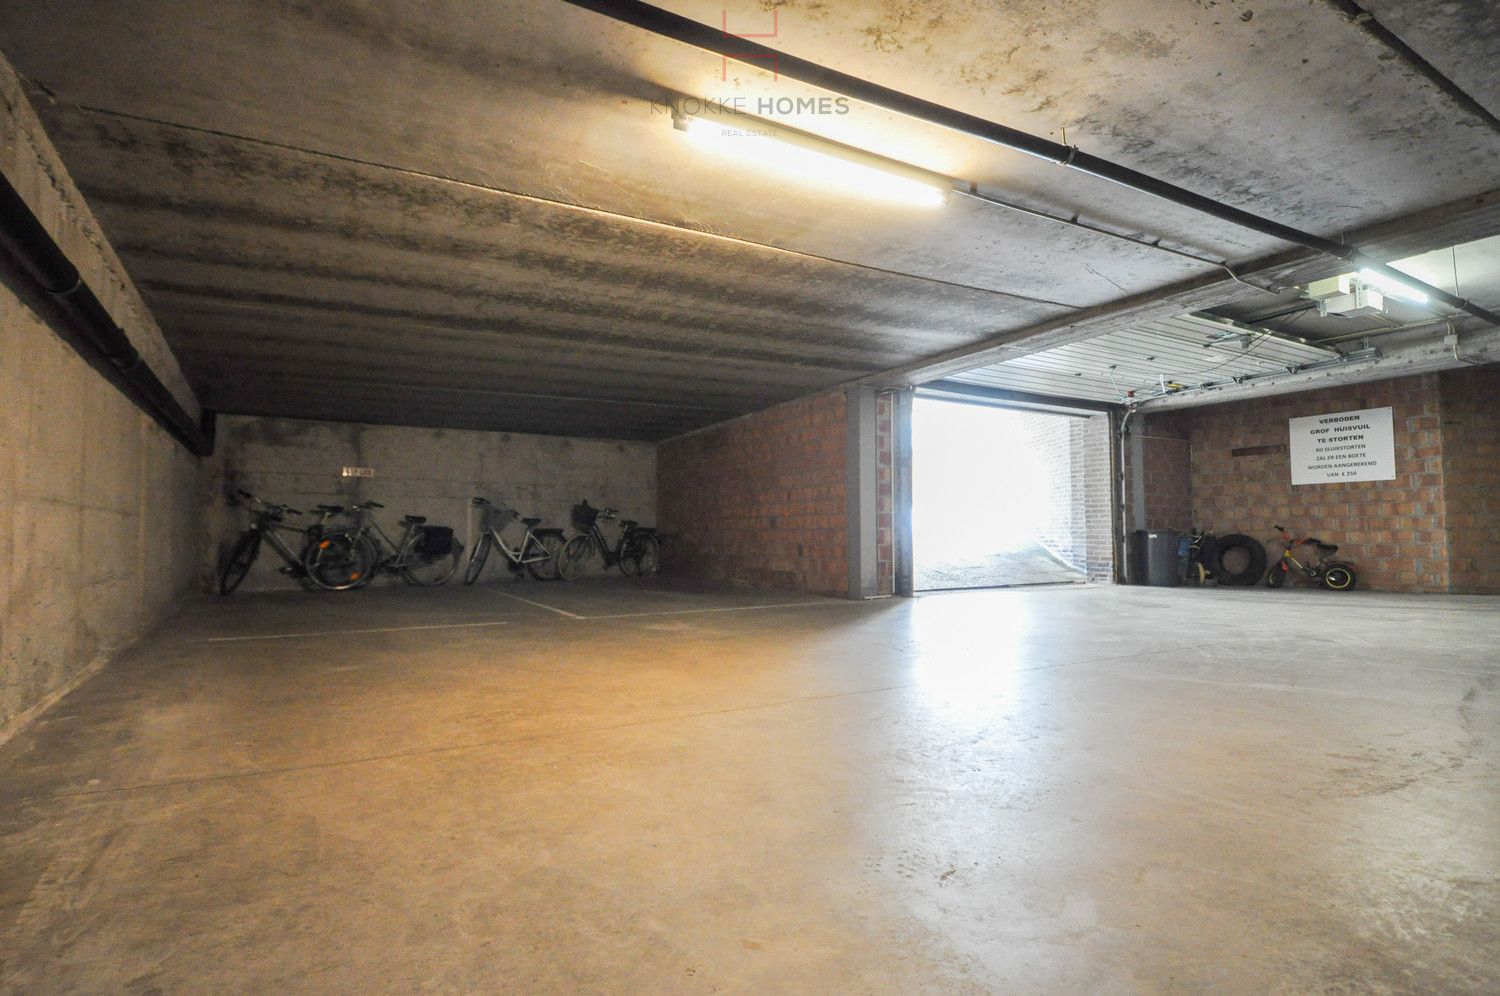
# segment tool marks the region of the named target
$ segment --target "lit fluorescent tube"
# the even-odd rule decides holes
[[[715,152],[732,154],[743,161],[807,181],[874,198],[925,207],[937,207],[945,203],[953,182],[948,178],[856,148],[730,110],[717,107],[700,115],[673,113],[674,127]]]
[[[1425,293],[1409,287],[1378,272],[1368,269],[1361,269],[1358,274],[1360,280],[1382,292],[1385,296],[1415,304],[1427,304],[1430,297]]]

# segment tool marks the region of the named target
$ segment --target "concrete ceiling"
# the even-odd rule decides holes
[[[1177,283],[1213,268],[956,197],[937,210],[889,206],[785,180],[691,146],[652,101],[672,91],[706,98],[819,96],[813,89],[648,35],[554,0],[422,3],[269,0],[57,2],[0,5],[0,50],[51,95],[38,110],[206,402],[224,411],[655,439]],[[981,6],[962,0],[675,2],[663,6],[730,31],[777,34],[760,42],[978,115],[1067,141],[1197,191],[1328,236],[1500,188],[1500,134],[1322,0],[1030,0]],[[1286,247],[1273,241],[989,145],[857,104],[844,114],[783,117],[794,125],[981,185],[993,193],[1228,259],[1256,259]],[[1442,18],[1399,17],[1400,4],[1383,5],[1404,40],[1491,110],[1500,110],[1496,73],[1473,25],[1493,20],[1491,3],[1444,2]]]

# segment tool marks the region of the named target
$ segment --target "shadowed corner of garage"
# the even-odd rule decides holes
[[[0,991],[1048,992],[1489,991],[1500,987],[1500,705],[1500,95],[1494,10],[1477,0],[1421,10],[1387,0],[1063,5],[651,3],[593,0],[187,8],[130,2],[8,5],[0,19]]]

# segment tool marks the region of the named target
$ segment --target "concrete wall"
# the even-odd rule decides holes
[[[570,507],[584,497],[597,507],[616,507],[626,516],[650,525],[656,519],[656,464],[653,444],[460,430],[428,429],[236,416],[220,418],[218,448],[209,496],[212,528],[205,568],[211,572],[246,520],[246,514],[227,500],[238,488],[309,511],[315,503],[346,504],[372,497],[386,506],[376,519],[395,539],[402,514],[426,515],[433,524],[452,525],[470,550],[477,524],[468,501],[477,494],[507,503],[526,516],[540,516],[545,526],[570,527]],[[245,583],[245,589],[290,589],[294,583],[276,573],[281,560],[266,549]],[[377,475],[371,479],[340,477],[343,466],[373,467]],[[486,577],[500,572],[499,558],[492,556]],[[670,565],[673,554],[667,547],[662,559]]]
[[[1216,533],[1243,532],[1271,543],[1276,524],[1341,545],[1340,557],[1354,563],[1362,587],[1393,592],[1499,591],[1500,513],[1493,496],[1500,485],[1500,424],[1493,401],[1500,389],[1500,368],[1489,367],[1355,385],[1148,416],[1136,424],[1148,442],[1159,442],[1145,460],[1147,519],[1152,526],[1185,529],[1195,525]],[[1390,405],[1395,411],[1396,480],[1292,486],[1286,449],[1288,418]],[[1236,455],[1234,450],[1263,450]]]
[[[658,449],[661,525],[664,531],[664,570],[713,582],[747,587],[843,595],[848,593],[846,477],[847,404],[843,394],[828,394],[771,409],[659,445]]]
[[[57,334],[32,286],[6,265],[0,267],[0,616],[0,741],[6,738],[90,670],[164,618],[193,584],[201,539],[200,464],[93,369]],[[0,60],[0,167],[160,377],[195,415],[198,407],[165,343],[25,101],[13,72]]]

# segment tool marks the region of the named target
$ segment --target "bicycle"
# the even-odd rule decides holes
[[[1354,588],[1357,580],[1352,566],[1343,562],[1329,561],[1328,557],[1338,551],[1339,547],[1310,537],[1294,540],[1291,533],[1281,526],[1276,524],[1275,529],[1280,533],[1284,551],[1279,561],[1271,566],[1266,579],[1267,585],[1272,588],[1282,588],[1293,570],[1307,577],[1312,584],[1321,585],[1335,591],[1346,591]],[[1295,558],[1293,550],[1309,545],[1318,552],[1318,560],[1304,564]]]
[[[642,527],[634,520],[619,520],[622,530],[617,543],[612,547],[599,526],[599,520],[619,519],[619,512],[613,508],[595,509],[586,500],[572,509],[573,526],[581,533],[567,541],[558,564],[559,575],[565,580],[572,580],[580,576],[597,547],[605,569],[618,565],[622,574],[633,577],[656,575],[660,565],[660,544],[654,527]]]
[[[306,563],[310,577],[318,584],[338,590],[368,585],[379,572],[399,573],[407,583],[416,586],[436,586],[447,582],[457,570],[463,549],[451,527],[426,525],[426,516],[406,515],[400,520],[404,530],[398,541],[392,539],[372,518],[372,510],[385,508],[381,503],[371,500],[350,507],[353,523],[336,532],[318,531],[308,549]],[[344,511],[336,506],[318,506],[336,512]]]
[[[541,518],[523,518],[514,510],[481,497],[474,497],[470,503],[481,510],[481,536],[472,553],[463,577],[464,584],[472,586],[482,573],[491,548],[497,548],[507,560],[507,568],[515,573],[524,568],[538,581],[557,580],[558,557],[564,544],[562,529],[536,529]],[[513,548],[503,539],[502,530],[518,519],[526,529],[519,545]]]
[[[219,588],[221,595],[229,595],[241,584],[258,557],[263,542],[269,542],[271,547],[286,563],[279,571],[297,579],[304,588],[311,588],[303,554],[309,544],[310,535],[307,528],[285,522],[287,515],[300,516],[305,513],[288,505],[269,503],[245,490],[238,490],[235,496],[253,504],[252,519],[248,527],[239,537],[220,571]],[[278,533],[294,533],[303,537],[304,552],[295,554]]]

